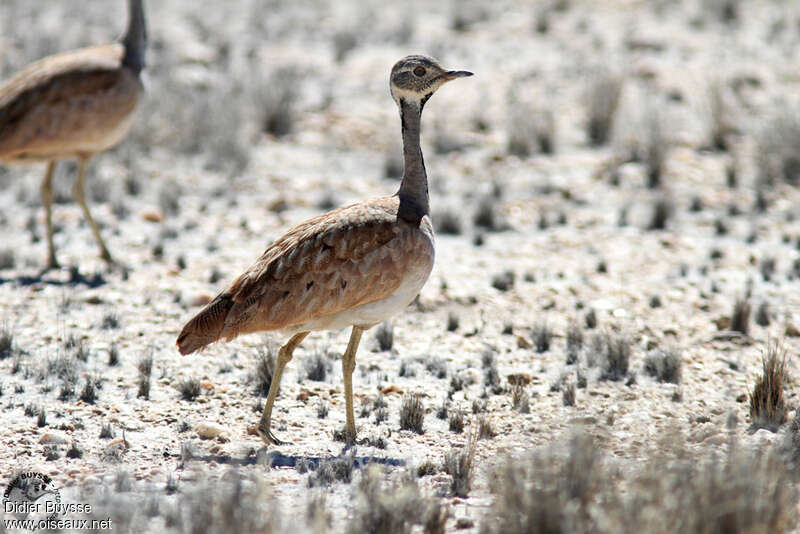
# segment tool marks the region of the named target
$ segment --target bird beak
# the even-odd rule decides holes
[[[444,81],[450,81],[459,78],[473,76],[473,73],[468,71],[462,70],[456,71],[448,71],[444,73],[443,77]]]

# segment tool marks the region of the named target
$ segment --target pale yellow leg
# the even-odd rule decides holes
[[[271,382],[267,400],[263,413],[257,428],[259,434],[265,443],[279,445],[284,444],[274,436],[270,429],[272,408],[275,401],[280,384],[282,373],[286,365],[292,358],[293,352],[308,334],[308,332],[302,332],[295,335],[280,349]]]
[[[109,263],[113,263],[112,258],[103,240],[98,226],[92,216],[86,201],[84,189],[84,181],[86,168],[89,160],[89,156],[80,156],[78,160],[77,177],[73,185],[72,192],[74,198],[78,203],[83,211],[85,217],[89,223],[97,243],[100,249],[100,255],[102,259]]]
[[[48,253],[47,269],[60,267],[56,258],[53,240],[52,209],[52,205],[54,198],[54,194],[52,185],[52,181],[55,165],[55,161],[49,161],[47,167],[45,175],[41,185],[41,194],[43,203],[45,210],[45,220],[47,237]]]
[[[347,441],[351,442],[355,441],[356,435],[356,431],[354,415],[352,384],[352,376],[355,366],[355,357],[359,344],[363,329],[354,325],[347,348],[342,358],[342,364],[344,383],[346,407],[346,421],[345,436]]]

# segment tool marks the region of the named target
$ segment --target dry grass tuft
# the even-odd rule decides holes
[[[394,336],[392,322],[387,321],[378,326],[375,332],[375,338],[378,342],[378,346],[381,351],[387,351],[391,350],[393,346]]]
[[[680,351],[671,347],[670,349],[659,349],[647,355],[644,361],[644,369],[647,374],[655,378],[660,382],[679,384],[681,380],[682,368],[682,359]]]
[[[444,471],[452,477],[450,489],[453,495],[464,498],[469,495],[474,474],[473,470],[476,447],[478,437],[477,433],[472,432],[468,437],[466,446],[462,450],[454,449],[444,455]]]
[[[746,298],[738,298],[735,302],[730,324],[730,330],[739,332],[745,335],[749,335],[750,322],[751,306],[749,302]]]
[[[0,327],[0,359],[5,359],[13,355],[14,351],[14,342],[13,344],[14,337],[13,333],[7,325],[3,325],[5,326]]]
[[[753,429],[764,428],[774,432],[787,420],[787,411],[783,393],[784,385],[787,381],[786,360],[786,352],[776,343],[771,343],[767,349],[766,355],[762,356],[762,375],[758,377],[752,390],[749,394],[749,411]]]
[[[610,139],[613,128],[615,115],[618,109],[623,82],[621,77],[607,70],[601,70],[593,74],[587,92],[587,132],[590,143],[594,146],[601,146],[607,144]]]
[[[202,388],[199,380],[195,378],[189,378],[191,379],[182,380],[177,387],[182,399],[192,402],[198,398],[202,392]]]
[[[151,375],[152,373],[153,360],[152,356],[148,356],[139,360],[137,364],[138,375],[137,382],[138,388],[137,397],[149,400],[150,396]]]
[[[385,533],[410,534],[416,524],[422,524],[424,528],[423,532],[433,534],[441,531],[442,519],[441,505],[438,499],[427,499],[421,495],[414,474],[404,473],[390,481],[386,482],[381,468],[373,464],[364,473],[356,489],[354,510],[345,530],[346,534],[374,534]]]
[[[734,446],[724,458],[711,454],[698,460],[691,457],[688,451],[678,451],[677,460],[657,454],[642,465],[636,464],[622,475],[607,459],[590,437],[579,434],[572,437],[567,446],[554,445],[537,451],[523,459],[510,459],[500,466],[491,478],[495,504],[482,521],[481,534],[537,534],[569,532],[631,534],[642,532],[654,534],[678,534],[734,532],[747,533],[785,532],[793,528],[797,519],[797,491],[782,459],[772,450],[757,454]]]
[[[797,149],[800,145],[800,113],[795,109],[787,109],[783,105],[764,126],[756,141],[757,147],[756,152],[757,156],[758,180],[761,185],[774,185],[780,181],[795,185],[800,184],[800,153]]]
[[[403,399],[400,412],[400,426],[401,430],[411,430],[419,434],[424,434],[423,424],[425,415],[425,409],[421,399],[421,395],[406,395]]]
[[[252,379],[255,383],[255,394],[264,397],[268,395],[271,384],[276,362],[276,358],[270,347],[266,347],[259,350],[257,357],[256,366]]]

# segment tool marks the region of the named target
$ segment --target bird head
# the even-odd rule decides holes
[[[399,106],[402,100],[416,105],[421,109],[427,101],[437,89],[446,83],[458,78],[472,76],[471,72],[460,70],[446,70],[435,60],[429,57],[420,55],[410,55],[398,61],[392,68],[390,79],[390,88],[392,96]]]

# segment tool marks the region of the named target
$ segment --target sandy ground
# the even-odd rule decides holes
[[[781,439],[781,432],[751,431],[746,394],[761,372],[761,358],[770,340],[780,340],[787,351],[790,377],[798,376],[800,312],[798,189],[780,180],[762,189],[769,208],[756,211],[760,137],[775,114],[792,114],[800,83],[797,27],[776,29],[777,20],[798,20],[798,10],[773,2],[742,3],[738,23],[724,24],[709,6],[652,2],[566,2],[568,8],[508,2],[381,10],[376,3],[360,7],[248,2],[190,14],[182,1],[149,2],[151,45],[148,99],[129,140],[92,163],[88,194],[109,246],[125,269],[105,270],[79,209],[68,196],[74,165],[62,164],[56,179],[62,201],[55,206],[56,246],[65,269],[37,277],[46,249],[38,188],[43,165],[0,170],[0,247],[11,260],[0,269],[0,322],[13,336],[13,355],[0,362],[0,474],[5,485],[19,469],[48,473],[69,496],[105,484],[121,471],[131,473],[142,496],[177,479],[179,489],[237,468],[265,479],[287,515],[305,511],[310,475],[293,466],[269,468],[268,453],[284,462],[330,458],[343,450],[332,434],[345,423],[340,361],[349,331],[313,333],[297,351],[284,376],[273,419],[277,434],[293,444],[266,449],[248,430],[258,419],[253,377],[259,352],[286,340],[254,334],[181,358],[174,346],[177,333],[203,302],[223,288],[288,227],[328,208],[395,191],[399,183],[384,170],[399,154],[399,119],[386,87],[390,65],[408,52],[430,52],[452,68],[473,70],[477,76],[443,88],[425,108],[423,135],[435,225],[450,215],[462,223],[459,235],[438,233],[435,270],[416,302],[393,320],[394,347],[382,352],[371,331],[361,343],[355,376],[356,414],[384,390],[389,418],[376,424],[374,414],[356,420],[361,437],[384,438],[385,449],[359,445],[356,454],[415,467],[467,442],[435,416],[455,378],[466,383],[448,402],[475,423],[472,404],[481,402],[498,435],[477,443],[476,480],[468,499],[449,496],[449,475],[440,473],[420,479],[423,489],[452,503],[448,532],[459,518],[471,518],[474,533],[491,500],[487,475],[502,458],[556,443],[580,424],[616,459],[636,464],[668,435],[698,454],[725,447],[731,413],[739,422],[735,431],[746,445],[761,448]],[[1,6],[0,61],[4,78],[37,56],[116,37],[122,6],[98,2],[12,3]],[[595,149],[586,139],[586,99],[603,68],[625,79],[612,143]],[[600,380],[601,366],[591,366],[594,332],[622,332],[631,342],[630,373],[620,381]],[[620,163],[615,184],[608,165],[653,134],[647,120],[657,115],[666,159],[660,187],[648,188],[642,163]],[[718,81],[730,88],[738,81],[749,86],[726,96],[735,125],[727,152],[708,150],[709,88]],[[508,139],[543,116],[554,119],[553,154],[509,154]],[[260,117],[274,90],[286,85],[292,94],[290,134],[261,133]],[[683,373],[680,384],[660,383],[644,372],[644,357],[663,347],[679,350]],[[768,306],[769,325],[751,323],[749,336],[724,333],[737,297]],[[338,482],[325,489],[335,531],[341,531],[351,512],[353,486]],[[400,408],[404,393],[420,394],[426,409],[423,435],[399,428]],[[582,325],[592,309],[599,325],[586,331],[578,363],[566,364],[566,333],[571,320]],[[513,409],[508,375],[529,376],[530,414]],[[153,359],[150,399],[138,398],[138,361]],[[576,381],[578,371],[588,379],[570,407],[554,383]],[[63,360],[75,367],[75,395],[60,399],[64,381],[56,369]],[[661,199],[671,208],[665,229],[648,230],[655,204]],[[498,221],[497,232],[473,224],[482,203],[490,204]],[[323,381],[308,380],[306,367],[318,353],[331,367]],[[195,401],[182,400],[177,386],[188,378],[200,380],[203,391]],[[549,350],[536,352],[532,331],[546,324],[554,334]],[[485,387],[484,354],[492,354],[499,374],[498,388]],[[78,398],[87,379],[100,381],[93,405]],[[217,438],[201,439],[196,428],[203,424],[219,425]],[[122,454],[112,454],[113,440],[97,438],[110,423]],[[791,377],[785,393],[789,407],[797,407],[796,382]],[[357,41],[337,62],[335,48],[350,35]],[[514,283],[501,291],[492,280],[510,270]],[[81,459],[64,455],[72,442],[84,451]],[[48,413],[41,429],[28,407]],[[774,258],[774,274],[765,280],[763,264]],[[547,34],[535,29],[541,16],[549,17]],[[738,184],[728,186],[727,168],[735,168]],[[119,365],[108,365],[111,348],[119,352]],[[320,402],[330,407],[326,418],[317,418]]]

